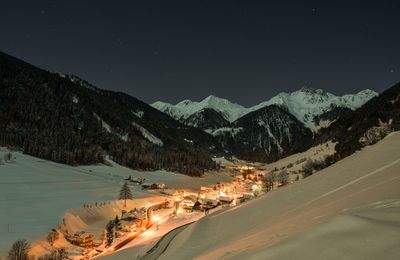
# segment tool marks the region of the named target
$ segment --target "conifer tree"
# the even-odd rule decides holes
[[[120,191],[119,198],[119,200],[124,200],[125,206],[126,209],[126,201],[128,200],[132,200],[133,198],[133,196],[127,182],[125,182]]]
[[[119,216],[116,216],[114,222],[115,233],[117,234],[118,230],[119,232],[120,221],[118,217]],[[117,238],[117,235],[116,236]]]
[[[112,244],[114,238],[114,234],[113,230],[114,228],[113,221],[111,221],[107,224],[106,229],[106,245],[109,246]]]

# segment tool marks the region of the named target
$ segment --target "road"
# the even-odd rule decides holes
[[[170,231],[160,238],[160,239],[144,256],[139,259],[143,260],[152,260],[156,259],[164,253],[174,238],[188,226],[196,221],[192,222],[188,223],[178,227]]]
[[[110,254],[115,252],[122,248],[145,232],[146,231],[154,224],[152,223],[148,223],[145,228],[140,229],[138,232],[136,232],[122,241],[120,242],[116,245],[107,249],[97,256],[102,256]],[[147,217],[150,210],[153,210],[158,207],[162,205],[164,203],[158,203],[160,204],[156,204],[149,207],[146,211]]]
[[[189,223],[180,226],[173,229],[161,237],[157,243],[149,250],[147,251],[145,255],[140,258],[142,260],[154,260],[159,258],[168,248],[170,244],[176,236],[180,233],[190,225],[198,221],[199,220],[196,220]],[[213,209],[212,209],[210,214],[209,215],[209,216],[214,217],[218,215],[233,209],[235,208],[226,208],[224,211],[222,208],[218,207]]]

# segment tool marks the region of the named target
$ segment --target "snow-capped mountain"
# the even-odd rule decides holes
[[[246,108],[238,104],[233,103],[226,99],[210,96],[199,102],[188,100],[182,101],[175,105],[159,101],[152,104],[152,106],[178,120],[183,122],[191,116],[205,109],[212,109],[218,113],[230,123],[249,113],[260,109],[270,105],[276,105],[285,109],[306,126],[314,131],[322,127],[327,126],[339,116],[342,112],[356,109],[372,98],[379,94],[367,89],[355,94],[350,94],[338,96],[320,89],[316,89],[307,87],[304,87],[299,90],[292,92],[283,92],[275,96],[268,100],[250,108]],[[188,125],[195,126],[206,125],[207,127],[212,124],[206,123],[207,117],[201,116],[198,122],[192,120],[188,121]],[[216,129],[199,127],[206,131],[215,130]]]
[[[210,96],[199,102],[185,100],[175,105],[161,102],[157,102],[151,105],[187,125],[199,128],[215,136],[226,152],[243,159],[259,161],[273,161],[308,148],[313,139],[312,131],[316,132],[323,127],[327,127],[339,118],[349,114],[354,110],[378,94],[371,90],[364,90],[356,94],[350,94],[342,96],[338,96],[320,89],[304,87],[296,91],[289,93],[283,92],[255,106],[248,108],[214,96]]]
[[[378,93],[368,89],[355,94],[349,94],[342,96],[337,96],[321,89],[316,89],[304,87],[299,90],[289,93],[283,92],[267,101],[253,107],[249,108],[249,111],[255,111],[263,107],[270,105],[277,105],[286,109],[305,125],[311,129],[314,130],[320,127],[318,117],[338,107],[343,108],[347,108],[353,110],[361,106],[372,98],[378,95]]]
[[[207,109],[213,109],[224,117],[227,121],[232,122],[246,113],[247,113],[247,109],[244,107],[238,104],[230,102],[231,101],[211,95],[199,102],[189,100],[185,100],[180,102],[175,105],[159,101],[156,102],[150,105],[163,112],[180,121],[184,120],[188,118],[192,115],[202,110]]]

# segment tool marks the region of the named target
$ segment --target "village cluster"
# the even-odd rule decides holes
[[[257,196],[264,191],[269,189],[265,181],[265,172],[257,170],[254,166],[242,166],[234,168],[232,172],[233,182],[219,183],[209,187],[201,187],[199,191],[195,192],[186,190],[178,190],[170,189],[164,184],[144,184],[146,179],[132,179],[130,176],[125,179],[125,183],[121,190],[119,199],[125,200],[125,208],[116,218],[109,221],[102,236],[95,240],[95,235],[89,232],[81,231],[67,237],[71,244],[84,248],[83,255],[90,257],[119,249],[142,234],[151,227],[160,224],[160,219],[188,217],[193,213],[200,213],[206,215],[214,209],[238,205]],[[126,200],[133,200],[128,183],[134,183],[143,187],[141,188],[152,190],[162,195],[165,199],[148,207],[128,209],[126,207]],[[280,183],[276,183],[277,188]]]

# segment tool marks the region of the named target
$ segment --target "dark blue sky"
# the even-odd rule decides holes
[[[211,94],[217,95],[248,106],[267,99],[278,92],[295,90],[304,85],[325,89],[337,94],[349,93],[368,88],[381,91],[400,81],[400,1],[260,1],[256,0],[198,1],[193,0],[177,1],[102,1],[3,1],[0,10],[0,50],[46,69],[77,75],[102,88],[126,92],[147,102],[163,100],[175,103],[183,99],[199,100]]]

